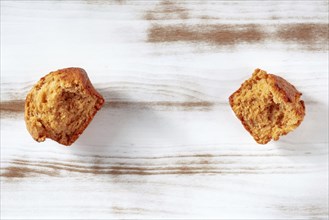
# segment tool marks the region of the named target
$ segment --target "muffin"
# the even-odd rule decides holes
[[[285,135],[298,127],[301,123],[305,115],[305,107],[304,103],[300,98],[302,94],[291,84],[281,77],[271,74],[267,74],[267,72],[257,68],[252,75],[252,77],[244,82],[238,90],[229,97],[229,102],[234,113],[241,121],[246,130],[251,134],[257,143],[261,144],[265,144],[272,140],[278,140],[281,135]]]
[[[33,138],[39,142],[45,141],[47,137],[61,144],[68,146],[75,142],[86,128],[102,105],[104,104],[104,99],[95,89],[91,83],[85,70],[80,68],[65,68],[50,73],[43,77],[35,84],[26,97],[25,106],[25,120],[27,129]]]

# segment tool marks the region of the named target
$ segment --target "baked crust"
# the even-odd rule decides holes
[[[300,100],[302,94],[291,84],[281,77],[273,74],[269,74],[265,71],[260,69],[256,69],[251,78],[245,81],[238,90],[229,97],[229,102],[231,107],[235,114],[240,120],[245,128],[259,144],[267,144],[271,139],[278,140],[280,135],[284,135],[298,127],[301,123],[305,115],[305,106],[304,101]],[[267,106],[266,112],[262,111],[262,112],[253,111],[251,117],[246,113],[249,107],[256,105],[260,106],[264,104],[258,95],[260,94],[253,94],[249,97],[244,96],[245,91],[251,90],[261,79],[264,82],[262,88],[267,91],[268,99],[272,100],[272,104],[284,106],[284,108],[279,107],[279,110],[275,113],[280,112],[281,116],[289,115],[290,118],[288,123],[277,126],[276,121],[272,121],[271,130],[275,130],[275,133],[269,133],[268,135],[260,134],[264,131],[259,128],[256,132],[257,124],[253,119],[265,118],[262,115],[271,115],[273,110],[271,106]],[[250,98],[253,100],[257,100],[249,105],[243,105],[241,108],[240,104],[245,101],[246,98]],[[264,130],[269,130],[264,127]]]
[[[88,76],[84,69],[71,67],[51,72],[42,78],[35,84],[26,97],[25,106],[25,118],[27,129],[32,136],[36,141],[41,142],[48,138],[52,139],[61,144],[68,146],[75,142],[85,129],[98,111],[104,103],[104,99],[95,89],[90,81]]]

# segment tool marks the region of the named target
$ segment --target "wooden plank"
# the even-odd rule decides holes
[[[33,1],[27,2],[1,1],[1,219],[21,218],[28,219],[53,218],[57,219],[162,218],[283,219],[328,218],[328,29],[327,25],[328,5],[326,1],[180,1],[85,1]],[[46,73],[67,66],[79,66],[85,68],[95,86],[105,96],[106,104],[74,145],[70,147],[64,147],[50,140],[37,144],[26,131],[23,112],[25,96],[35,82]],[[228,104],[228,97],[256,68],[261,68],[284,77],[301,91],[306,105],[306,117],[300,128],[277,141],[264,145],[257,145],[233,114]]]

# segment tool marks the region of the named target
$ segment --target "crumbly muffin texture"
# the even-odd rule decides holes
[[[79,136],[85,129],[98,111],[102,106],[104,102],[103,98],[94,88],[89,79],[85,70],[78,68],[67,68],[52,72],[41,78],[28,94],[26,98],[25,107],[25,120],[28,131],[36,141],[41,142],[48,138],[54,140],[63,145],[70,145],[77,140]]]
[[[245,81],[238,90],[229,97],[230,104],[235,114],[241,121],[246,130],[251,134],[257,143],[262,144],[268,143],[271,139],[278,140],[281,135],[285,135],[296,128],[300,125],[305,115],[305,107],[304,103],[300,98],[302,93],[298,92],[296,88],[284,79],[278,76],[271,74],[267,74],[267,72],[260,69],[256,69],[251,78]]]

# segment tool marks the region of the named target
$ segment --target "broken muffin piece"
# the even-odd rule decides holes
[[[238,90],[229,97],[229,101],[232,108],[237,117],[240,119],[245,128],[253,137],[258,144],[267,144],[271,139],[278,140],[281,135],[285,135],[300,125],[305,115],[305,107],[304,103],[300,98],[302,93],[298,92],[296,88],[281,77],[271,74],[267,74],[267,72],[260,69],[256,69],[251,78],[245,81]]]
[[[78,68],[65,68],[50,73],[40,79],[27,95],[25,103],[25,120],[28,131],[36,141],[41,142],[48,138],[56,141],[61,144],[69,146],[76,141],[79,136],[85,129],[98,111],[104,103],[103,97],[95,90],[88,77],[84,69]]]

